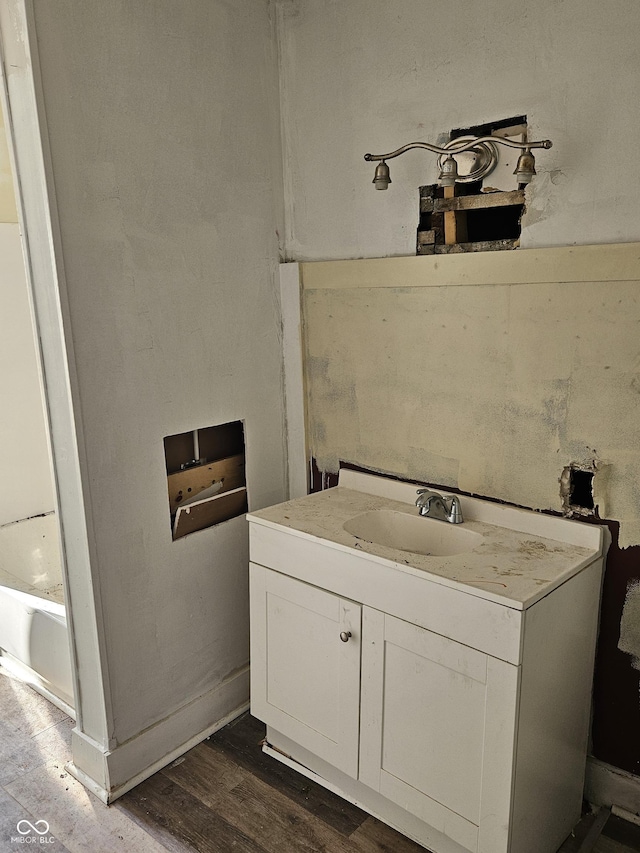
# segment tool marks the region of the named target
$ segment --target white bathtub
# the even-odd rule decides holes
[[[54,512],[46,515],[0,526],[0,663],[15,671],[69,713],[74,706],[69,645],[64,601],[57,522]]]

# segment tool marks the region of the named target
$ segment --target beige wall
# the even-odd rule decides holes
[[[54,510],[54,499],[44,412],[33,327],[19,231],[11,168],[3,119],[3,111],[0,103],[0,366],[0,491],[0,525]]]
[[[4,118],[2,106],[0,103],[0,223],[16,223],[18,220],[13,185],[11,166],[9,156]]]
[[[555,147],[537,156],[538,176],[527,191],[527,211],[523,220],[522,245],[526,247],[621,242],[640,239],[636,188],[640,181],[640,163],[633,146],[616,145],[616,140],[640,137],[640,113],[633,109],[640,83],[637,47],[640,36],[640,5],[626,0],[613,0],[604,6],[599,0],[537,0],[533,3],[495,1],[450,3],[445,0],[348,0],[283,0],[282,80],[287,202],[286,256],[294,260],[370,257],[414,254],[418,209],[418,186],[437,180],[436,157],[426,152],[412,151],[390,163],[393,183],[386,193],[372,189],[373,168],[362,155],[390,151],[412,140],[433,141],[453,129],[526,113],[533,138],[552,138]]]
[[[640,296],[638,288],[640,243],[612,247],[534,250],[425,258],[302,264],[310,449],[321,470],[336,471],[340,460],[419,481],[447,486],[533,508],[560,511],[559,479],[565,465],[597,462],[595,490],[601,516],[620,520],[622,546],[640,542],[638,507],[640,474],[639,363]]]

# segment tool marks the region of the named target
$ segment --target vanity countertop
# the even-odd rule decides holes
[[[470,551],[448,556],[423,555],[370,542],[345,531],[344,524],[360,514],[377,510],[387,510],[418,515],[413,502],[416,486],[370,475],[341,471],[340,483],[337,487],[250,513],[246,518],[256,524],[287,531],[292,535],[319,541],[329,547],[357,554],[400,571],[426,576],[432,581],[520,610],[527,608],[600,557],[603,549],[603,530],[600,526],[582,523],[460,495],[464,518],[464,528],[482,535],[483,541]],[[425,523],[444,524],[448,522],[429,520]]]

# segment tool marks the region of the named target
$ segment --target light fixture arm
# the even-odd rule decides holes
[[[376,161],[392,159],[412,149],[421,148],[439,154],[451,155],[471,150],[480,143],[485,142],[495,143],[524,151],[534,148],[550,149],[552,145],[552,140],[545,140],[526,142],[518,142],[498,136],[483,136],[474,139],[459,146],[455,146],[455,139],[445,148],[425,142],[415,142],[409,143],[387,154],[377,155],[369,153],[364,155],[365,161]]]

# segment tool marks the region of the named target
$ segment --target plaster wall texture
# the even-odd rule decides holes
[[[634,580],[628,584],[620,625],[620,636],[617,648],[631,656],[632,665],[636,670],[640,670],[640,581]]]
[[[18,219],[13,185],[13,181],[3,111],[1,104],[0,106],[0,223],[16,223]]]
[[[0,525],[52,511],[55,505],[43,402],[32,321],[18,224],[0,223],[0,365],[0,484]]]
[[[163,449],[165,435],[240,419],[245,425],[249,506],[253,509],[285,499],[285,480],[279,308],[275,279],[278,257],[277,231],[282,220],[282,186],[275,36],[267,5],[249,0],[145,0],[139,3],[62,0],[54,4],[40,1],[34,7],[53,175],[55,182],[68,306],[78,386],[75,408],[82,427],[97,581],[104,625],[104,654],[111,694],[110,743],[115,747],[206,692],[248,661],[247,528],[243,517],[172,542]]]
[[[527,190],[521,245],[531,247],[634,241],[640,238],[636,188],[640,179],[640,165],[633,146],[615,146],[618,138],[636,139],[640,131],[640,115],[631,108],[640,84],[637,44],[640,37],[640,6],[627,0],[612,0],[605,9],[598,0],[538,0],[534,3],[490,1],[452,5],[444,0],[396,0],[392,3],[366,0],[282,0],[281,9],[282,97],[287,226],[285,247],[287,258],[297,260],[349,258],[415,254],[419,186],[437,180],[437,158],[428,152],[412,151],[390,162],[393,183],[385,193],[372,189],[373,165],[362,160],[366,152],[383,153],[415,140],[436,142],[451,129],[526,114],[532,139],[551,138],[555,147],[536,156],[538,175]]]
[[[43,402],[28,292],[18,225],[12,175],[2,110],[0,106],[0,362],[2,368],[0,376],[0,454],[0,525],[54,510],[54,498]]]
[[[599,464],[594,490],[601,516],[621,521],[620,546],[640,542],[640,522],[637,511],[640,500],[638,332],[640,328],[640,301],[637,281],[541,281],[535,276],[545,249],[512,253],[498,252],[484,258],[485,279],[473,255],[415,259],[427,286],[401,287],[406,269],[403,259],[351,262],[358,285],[351,288],[346,274],[341,287],[332,287],[332,263],[321,264],[322,274],[313,276],[316,288],[305,289],[306,371],[310,450],[321,470],[337,471],[339,460],[419,481],[447,486],[537,509],[562,510],[558,478],[570,462]],[[511,269],[513,284],[492,284],[491,278],[503,279],[500,268],[518,260],[519,271]],[[365,281],[372,264],[379,264],[378,287],[367,287]],[[629,259],[629,275],[637,277],[637,253],[621,247]],[[451,270],[450,281],[443,286],[428,286],[429,274],[445,276]],[[609,254],[614,267],[614,251],[600,246],[601,254]],[[580,248],[562,254],[580,256]],[[385,275],[389,286],[379,286]],[[324,276],[327,290],[319,285]]]

